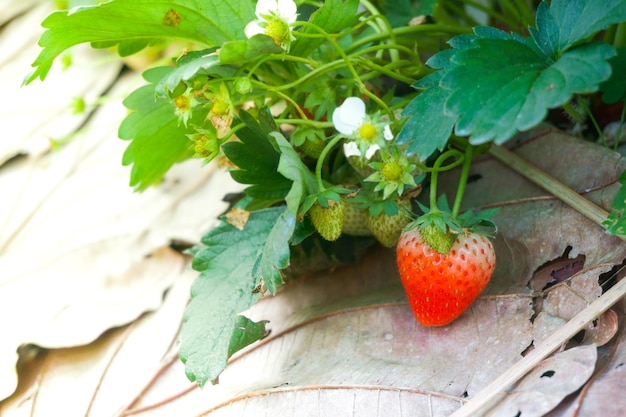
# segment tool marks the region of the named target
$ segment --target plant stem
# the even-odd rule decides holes
[[[440,212],[437,206],[437,191],[438,175],[439,171],[433,171],[431,174],[430,191],[429,195],[430,213]]]
[[[438,175],[440,172],[448,170],[464,161],[463,155],[458,150],[452,149],[443,153],[438,157],[430,170],[431,174],[431,178],[429,200],[431,213],[434,212],[439,212],[437,204],[437,191]],[[441,167],[446,160],[451,157],[457,157],[456,161],[455,161],[444,168]]]
[[[615,48],[619,48],[626,47],[626,22],[622,22],[617,25],[613,41],[613,45]]]
[[[385,16],[381,15],[377,8],[368,0],[362,0],[361,3],[368,10],[372,16],[376,16],[381,23],[378,23],[378,27],[380,28],[379,33],[387,34],[389,38],[387,42],[391,45],[396,45],[395,37],[393,33],[391,25],[388,20]],[[394,62],[399,60],[399,54],[398,50],[394,48],[395,49],[390,49],[390,61]]]
[[[398,28],[394,28],[393,31],[394,35],[404,35],[414,33],[440,33],[438,32],[449,34],[467,34],[472,33],[471,28],[467,27],[457,26],[442,24],[422,24],[424,25],[408,26],[403,26]],[[377,42],[385,39],[389,35],[377,33],[363,38],[356,41],[346,48],[346,51],[349,52],[353,50],[357,50],[364,45]]]
[[[576,109],[570,102],[566,102],[568,103],[564,103],[562,107],[570,118],[574,120],[575,122],[580,123],[584,122],[585,119],[583,114]]]
[[[623,106],[621,114],[619,127],[616,132],[614,140],[613,149],[615,151],[617,151],[621,140],[626,114],[626,105],[624,106]]]
[[[488,152],[494,157],[504,163],[512,169],[546,190],[576,210],[604,228],[601,224],[608,218],[608,212],[591,202],[560,182],[505,148],[493,144]],[[624,240],[626,240],[626,236],[619,236]]]
[[[452,211],[452,215],[455,219],[458,215],[466,186],[470,168],[474,146],[468,143],[465,151],[465,155],[462,169],[457,191],[454,202]]]
[[[337,135],[330,141],[329,141],[320,154],[316,164],[315,174],[318,186],[320,192],[326,191],[321,177],[321,173],[323,165],[323,162],[330,151],[343,137],[342,135]]]
[[[578,97],[578,101],[585,111],[592,123],[599,137],[602,141],[605,147],[609,149],[609,145],[597,121],[586,102],[584,98],[576,96]]]

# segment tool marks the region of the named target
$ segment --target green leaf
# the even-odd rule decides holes
[[[294,232],[296,221],[296,216],[288,209],[283,211],[272,228],[255,264],[252,272],[253,276],[257,276],[262,279],[267,289],[270,293],[275,295],[277,289],[283,282],[283,278],[280,271],[288,266],[290,254],[289,241]]]
[[[217,48],[210,48],[202,51],[193,51],[188,53],[183,57],[176,61],[176,69],[170,72],[156,84],[156,94],[160,96],[164,96],[176,89],[180,82],[188,81],[197,75],[218,75],[222,77],[228,77],[234,75],[235,69],[231,67],[220,65],[218,57],[214,53]]]
[[[279,54],[284,52],[282,48],[276,44],[272,38],[266,35],[258,34],[247,40],[238,40],[225,43],[220,50],[219,59],[222,64],[233,64],[242,65],[269,54]]]
[[[77,8],[53,13],[43,21],[42,26],[47,29],[39,40],[39,44],[43,49],[32,65],[35,69],[25,80],[25,85],[37,78],[44,79],[49,71],[53,62],[62,52],[75,45],[83,43],[94,43],[104,45],[124,45],[126,52],[135,52],[153,39],[184,39],[211,46],[217,46],[227,41],[244,38],[244,26],[255,18],[255,0],[245,0],[234,2],[218,0],[208,0],[199,2],[194,0],[175,0],[166,2],[154,0],[116,0],[93,6]]]
[[[516,133],[533,127],[546,117],[548,109],[565,104],[575,94],[594,93],[611,74],[611,65],[606,61],[615,54],[614,48],[602,43],[581,43],[609,25],[626,19],[626,0],[611,0],[606,2],[554,0],[550,5],[543,1],[537,14],[537,29],[532,31],[533,38],[523,38],[515,33],[511,34],[489,27],[476,27],[473,35],[460,35],[449,40],[452,49],[441,51],[426,62],[440,71],[421,80],[415,87],[428,89],[407,106],[404,114],[408,119],[398,137],[399,143],[409,143],[409,153],[419,153],[422,160],[438,149],[443,149],[452,123],[457,135],[470,136],[470,143],[477,144],[493,141],[501,144]]]
[[[277,270],[286,267],[289,256],[285,256],[285,246],[288,250],[288,236],[285,240],[284,233],[277,233],[276,229],[284,231],[290,227],[284,220],[289,217],[284,206],[251,212],[243,230],[239,230],[225,221],[209,232],[202,239],[202,243],[205,247],[196,253],[192,264],[195,269],[202,272],[194,282],[191,289],[191,299],[185,313],[179,338],[181,359],[185,364],[187,377],[202,386],[208,381],[214,382],[226,365],[229,357],[234,353],[235,349],[243,347],[241,342],[233,342],[233,338],[240,339],[240,330],[234,331],[241,323],[237,318],[240,313],[248,309],[259,299],[260,295],[255,289],[261,282],[261,276],[257,274],[270,267]],[[246,343],[251,343],[251,338],[245,337]],[[265,266],[257,267],[260,263]]]
[[[408,144],[407,155],[417,154],[422,161],[426,159],[437,150],[442,150],[445,146],[458,117],[445,113],[445,104],[451,92],[440,87],[440,81],[446,71],[437,71],[419,80],[413,86],[419,89],[427,89],[408,104],[403,111],[402,115],[408,119],[397,136],[397,143],[401,145]],[[433,68],[443,70],[450,66],[450,59],[455,52],[454,48],[440,52],[429,59],[426,63]],[[454,38],[459,49],[462,44],[462,40],[467,38],[467,34]]]
[[[133,110],[122,122],[119,128],[118,134],[121,139],[132,140],[125,152],[122,161],[123,165],[133,165],[131,171],[130,185],[140,191],[160,181],[162,177],[174,164],[190,158],[194,153],[190,148],[191,143],[187,136],[195,131],[191,127],[182,126],[174,111],[174,105],[167,98],[155,98],[155,83],[168,75],[174,69],[167,67],[160,67],[144,72],[143,77],[152,84],[143,86],[133,92],[124,100],[124,104],[128,109]],[[206,116],[206,112],[195,111],[188,125],[201,124]]]
[[[416,2],[408,0],[383,0],[378,2],[382,10],[394,28],[395,27],[406,26],[413,17],[422,15],[427,16],[433,15],[435,6],[437,5],[437,0],[423,0]]]
[[[404,110],[402,115],[409,117],[399,133],[397,139],[398,144],[409,144],[407,155],[417,154],[420,160],[424,160],[438,149],[442,150],[446,145],[457,117],[447,115],[444,110],[445,103],[451,93],[437,85],[427,90],[415,98]]]
[[[259,322],[255,322],[244,316],[239,315],[235,319],[234,327],[229,344],[228,357],[232,356],[235,353],[249,345],[267,336],[269,332],[266,328],[267,321],[263,320]]]
[[[323,5],[311,15],[310,22],[323,30],[328,34],[332,34],[337,33],[350,26],[356,21],[359,2],[358,0],[326,0]],[[326,40],[316,35],[320,35],[319,31],[309,26],[304,26],[301,30],[296,33],[297,40],[293,44],[290,53],[297,56],[308,56]],[[305,35],[315,35],[311,37]]]
[[[300,157],[283,135],[277,132],[270,134],[276,144],[281,156],[277,170],[285,177],[293,181],[289,193],[284,197],[290,212],[294,215],[297,215],[300,205],[305,198],[309,195],[315,194],[318,190],[317,182],[315,177],[302,161]]]
[[[476,28],[472,46],[458,50],[453,57],[453,64],[442,77],[441,86],[452,91],[444,107],[447,114],[460,116],[455,128],[455,133],[462,136],[470,136],[471,143],[478,144],[490,141],[501,143],[507,140],[517,132],[531,128],[540,122],[547,114],[547,110],[566,103],[573,94],[597,91],[600,83],[609,77],[611,69],[606,60],[614,54],[614,49],[606,44],[598,43],[586,44],[563,53],[558,61],[552,62],[536,48],[529,40],[491,28]]]
[[[248,196],[261,200],[276,201],[285,199],[291,187],[291,182],[277,171],[280,159],[280,155],[268,140],[268,135],[254,119],[246,111],[241,111],[239,116],[246,126],[236,132],[240,142],[227,142],[222,147],[225,154],[239,169],[230,171],[233,180],[243,184],[252,184],[244,190]]]
[[[626,83],[623,76],[626,74],[626,47],[617,49],[617,55],[609,60],[612,70],[611,77],[600,85],[600,90],[603,92],[602,99],[605,103],[611,104],[626,100]]]
[[[565,51],[589,39],[594,35],[612,24],[626,20],[626,0],[605,0],[601,1],[595,0],[552,0],[549,6],[545,0],[538,7],[536,15],[536,28],[528,28],[536,44],[546,55],[554,60],[558,59]]]

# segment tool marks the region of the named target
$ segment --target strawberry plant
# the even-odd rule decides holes
[[[496,210],[461,210],[473,157],[488,152],[512,164],[499,145],[545,121],[615,148],[623,136],[626,57],[626,0],[555,0],[423,1],[289,0],[191,1],[114,0],[87,6],[69,4],[43,21],[42,49],[24,83],[44,78],[59,55],[76,44],[89,43],[95,48],[112,48],[123,58],[146,50],[176,51],[143,71],[144,84],[123,101],[129,112],[119,127],[119,138],[129,141],[121,163],[132,166],[129,185],[139,191],[158,184],[172,166],[187,159],[227,166],[233,179],[247,187],[234,204],[235,213],[247,213],[239,223],[226,213],[217,227],[206,232],[201,243],[189,250],[198,273],[180,333],[180,353],[188,377],[201,385],[216,381],[232,355],[269,334],[265,320],[251,321],[244,313],[266,293],[274,295],[285,282],[308,268],[324,268],[357,261],[364,248],[379,243],[397,250],[399,272],[417,319],[425,325],[447,325],[462,313],[488,284],[497,257],[488,237],[496,231],[490,219]],[[624,189],[615,195],[612,212],[600,220],[612,234],[624,234]],[[457,168],[461,171],[452,209],[437,189],[439,174]],[[602,108],[617,106],[617,117],[600,123]],[[616,127],[610,137],[605,126],[610,120]]]

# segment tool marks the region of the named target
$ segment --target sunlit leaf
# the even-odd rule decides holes
[[[338,32],[353,24],[357,18],[357,11],[359,4],[359,0],[326,0],[322,6],[311,15],[310,22],[330,34]],[[319,46],[324,42],[324,38],[320,36],[319,29],[315,29],[310,26],[305,26],[298,32],[301,34],[294,43],[289,53],[300,56],[308,56]]]
[[[75,8],[68,11],[59,11],[50,15],[42,24],[47,30],[42,36],[39,42],[43,49],[33,64],[36,69],[26,78],[25,83],[29,83],[37,78],[44,79],[56,58],[64,51],[73,46],[82,43],[94,43],[101,47],[120,44],[125,44],[129,52],[136,52],[153,39],[174,38],[190,40],[210,46],[216,46],[230,40],[244,38],[243,29],[247,23],[255,18],[254,11],[255,2],[251,0],[232,2],[213,0],[198,2],[191,0],[179,0],[164,2],[152,0],[116,0],[93,6]]]
[[[231,76],[235,70],[234,68],[220,65],[217,55],[215,53],[215,48],[211,48],[206,50],[189,52],[179,59],[175,60],[176,68],[156,83],[155,91],[158,96],[164,96],[169,92],[174,91],[180,82],[188,81],[197,75],[208,75],[226,77]]]
[[[277,171],[280,159],[280,155],[269,142],[268,137],[257,121],[245,111],[241,111],[239,116],[246,126],[237,131],[237,135],[240,141],[232,141],[223,145],[223,151],[230,161],[236,165],[239,169],[232,170],[231,174],[234,180],[243,184],[252,184],[244,191],[251,197],[261,200],[275,201],[284,199],[291,187],[291,182]]]
[[[265,280],[263,275],[269,270],[278,272],[287,265],[289,254],[287,230],[294,227],[295,221],[289,221],[289,216],[285,217],[286,208],[282,206],[252,212],[242,231],[225,221],[204,236],[202,242],[205,247],[196,254],[193,261],[194,268],[202,272],[194,283],[191,290],[192,298],[186,311],[180,337],[180,356],[185,364],[187,376],[202,386],[208,381],[215,381],[225,366],[234,349],[230,344],[237,316],[255,303],[260,298],[260,293],[254,289]],[[251,340],[244,338],[247,345]]]
[[[195,131],[191,127],[194,123],[199,124],[204,120],[207,112],[195,111],[187,127],[182,124],[174,111],[174,106],[168,98],[155,98],[155,84],[168,75],[174,69],[167,67],[160,67],[148,71],[144,74],[144,78],[151,83],[136,90],[125,99],[124,105],[132,111],[122,122],[119,128],[119,137],[131,141],[124,154],[122,161],[124,165],[132,165],[130,184],[139,190],[143,190],[159,182],[165,173],[175,164],[191,157],[194,153],[190,148],[191,142],[187,136]]]

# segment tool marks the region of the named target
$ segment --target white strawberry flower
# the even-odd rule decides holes
[[[271,37],[277,45],[288,51],[291,43],[294,39],[291,30],[291,25],[297,21],[297,6],[293,0],[258,0],[255,11],[257,19],[250,22],[244,29],[245,35],[249,38],[258,34],[264,34]]]
[[[361,98],[357,97],[348,97],[340,106],[335,109],[332,116],[332,120],[336,130],[354,140],[344,144],[344,152],[348,157],[353,156],[364,157],[369,161],[377,151],[386,145],[386,141],[391,141],[393,137],[389,124],[379,121],[377,114],[373,117],[368,116],[366,112],[365,104]]]

